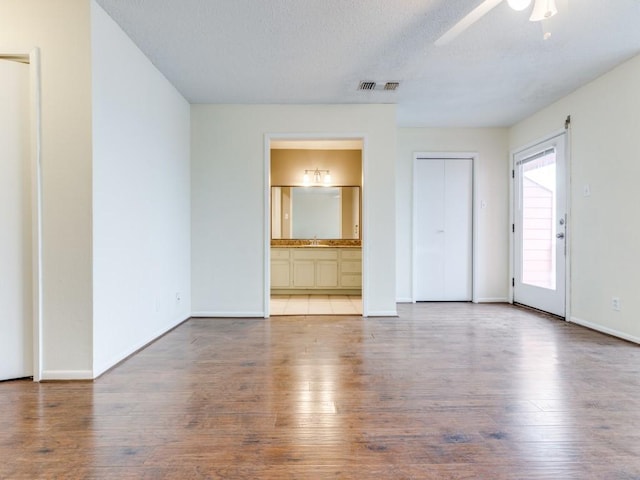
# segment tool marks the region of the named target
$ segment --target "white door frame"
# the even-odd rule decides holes
[[[263,216],[264,222],[264,277],[263,281],[264,289],[264,318],[268,318],[270,314],[270,258],[271,244],[270,240],[271,234],[271,197],[270,188],[271,166],[271,142],[275,140],[293,140],[297,141],[312,140],[360,140],[362,144],[362,177],[361,194],[362,198],[361,209],[361,222],[360,233],[362,252],[362,317],[368,317],[369,313],[368,295],[369,287],[368,276],[369,254],[368,241],[369,223],[368,219],[369,205],[366,185],[368,176],[367,135],[360,133],[321,133],[315,134],[287,133],[282,134],[265,134],[264,141],[264,212]]]
[[[42,219],[41,146],[41,94],[40,53],[38,48],[34,48],[27,53],[23,51],[0,51],[0,59],[7,61],[17,61],[29,64],[30,89],[30,152],[31,198],[32,240],[32,286],[33,296],[32,300],[33,328],[33,380],[38,383],[42,376],[42,231],[41,227]]]
[[[520,147],[510,150],[510,180],[509,184],[510,194],[510,218],[511,220],[509,242],[509,303],[514,304],[514,290],[513,281],[515,274],[515,232],[512,230],[516,220],[515,195],[516,194],[514,173],[516,168],[516,162],[515,157],[520,153],[536,146],[550,141],[565,134],[565,147],[564,151],[565,171],[565,200],[566,212],[565,235],[565,247],[566,251],[565,260],[565,320],[568,321],[571,317],[571,234],[572,228],[571,201],[571,131],[568,127],[555,131]]]
[[[479,154],[476,152],[414,152],[412,178],[413,176],[412,205],[412,288],[412,303],[416,302],[417,269],[415,268],[414,261],[416,257],[417,247],[417,234],[415,226],[418,221],[417,216],[416,197],[417,181],[416,170],[417,162],[422,160],[455,159],[467,159],[472,161],[472,236],[471,240],[472,244],[472,303],[478,303],[477,284],[477,261],[478,257],[477,253],[478,237],[478,206],[480,203],[478,200],[477,178],[479,166]]]

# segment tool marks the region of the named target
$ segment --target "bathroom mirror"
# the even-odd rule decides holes
[[[294,186],[272,186],[271,191],[271,223],[272,239],[320,239],[324,240],[341,239],[360,239],[360,187],[343,186],[339,187],[311,186],[302,187]]]

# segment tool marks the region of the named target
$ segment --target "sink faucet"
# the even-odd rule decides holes
[[[310,245],[313,246],[318,246],[319,244],[317,238],[317,236],[313,236],[315,237],[311,240],[310,241]]]

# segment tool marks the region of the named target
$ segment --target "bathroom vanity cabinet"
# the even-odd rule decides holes
[[[328,293],[361,294],[362,273],[361,249],[348,247],[271,247],[271,289],[273,293]]]

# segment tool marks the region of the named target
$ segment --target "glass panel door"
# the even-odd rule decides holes
[[[564,134],[549,141],[515,155],[514,160],[515,203],[514,234],[514,301],[526,305],[564,317],[565,313],[565,242],[566,238]]]

